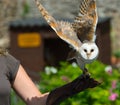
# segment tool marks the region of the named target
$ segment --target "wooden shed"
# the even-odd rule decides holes
[[[96,32],[97,36],[97,38],[96,42],[98,46],[100,51],[99,58],[98,59],[105,64],[106,64],[110,65],[111,63],[111,51],[112,53],[111,48],[111,35],[110,37],[111,31],[111,18],[99,18],[99,22],[98,23]]]
[[[14,56],[21,61],[21,63],[27,71],[30,76],[35,79],[38,79],[39,77],[38,72],[42,70],[45,66],[46,65],[51,65],[53,66],[58,65],[59,61],[65,61],[70,50],[70,48],[68,44],[59,38],[56,34],[50,27],[43,18],[35,19],[37,18],[28,18],[30,19],[25,19],[11,22],[10,25],[10,36],[11,40],[10,49],[10,53]],[[111,49],[110,34],[110,18],[99,18],[99,20],[96,33],[97,33],[97,41],[96,41],[99,47],[100,51],[99,57],[98,59],[102,61],[102,62],[106,64],[110,64]],[[66,20],[70,22],[72,21],[69,19],[60,19],[62,20]]]

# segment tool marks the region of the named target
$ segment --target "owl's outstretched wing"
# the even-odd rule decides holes
[[[36,3],[38,8],[40,11],[42,15],[45,19],[47,22],[56,33],[60,38],[69,44],[76,50],[78,50],[82,43],[81,43],[76,34],[73,28],[71,23],[62,21],[56,21],[46,10],[38,1],[39,0],[35,0]]]
[[[95,35],[96,27],[98,19],[97,12],[96,4],[96,0],[84,0],[82,1],[81,2],[80,9],[78,15],[77,17],[76,15],[76,17],[73,24],[72,24],[74,29],[77,34],[79,39],[82,41],[86,40],[91,41],[95,41],[96,36]]]

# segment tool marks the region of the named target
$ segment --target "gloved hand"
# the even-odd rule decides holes
[[[57,88],[50,92],[50,94],[48,96],[47,100],[46,105],[60,105],[61,102],[70,97],[82,91],[83,91],[88,88],[93,88],[100,84],[100,83],[92,78],[90,78],[90,76],[85,77],[82,75],[76,78],[76,79],[69,83]]]

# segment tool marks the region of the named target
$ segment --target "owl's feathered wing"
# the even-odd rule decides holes
[[[96,7],[95,0],[83,0],[83,2],[82,2],[80,7],[80,11],[73,24],[68,22],[60,21],[56,21],[46,10],[39,2],[38,0],[35,0],[36,3],[38,8],[40,11],[42,15],[51,27],[56,33],[60,38],[69,44],[76,50],[78,51],[80,46],[81,46],[82,42],[80,41],[80,37],[86,37],[85,41],[86,40],[93,40],[93,34],[94,34],[97,21]]]
[[[76,17],[73,24],[72,25],[78,37],[81,41],[87,40],[88,41],[95,41],[96,37],[95,35],[96,27],[98,20],[97,11],[96,4],[96,0],[85,0],[81,1],[79,12],[77,17],[76,15]]]
[[[39,0],[35,0],[36,3],[38,8],[40,11],[42,15],[45,19],[47,22],[56,33],[60,38],[69,44],[76,50],[78,50],[78,49],[81,45],[82,44],[78,38],[76,33],[73,28],[71,23],[62,21],[56,21],[46,10],[38,1]]]

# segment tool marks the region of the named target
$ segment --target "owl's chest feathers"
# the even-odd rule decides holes
[[[76,57],[77,62],[84,64],[89,63],[90,63],[94,60],[86,59],[85,59],[78,53],[77,52],[75,59]]]

